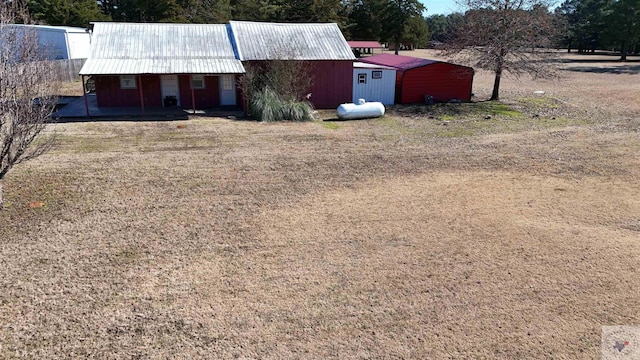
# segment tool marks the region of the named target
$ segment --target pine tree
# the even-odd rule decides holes
[[[188,0],[180,4],[184,11],[184,17],[187,22],[192,23],[227,23],[231,18],[232,13],[231,10],[231,0]]]
[[[101,0],[100,7],[104,14],[108,14],[114,21],[131,22],[185,22],[184,9],[180,6],[176,0]]]
[[[421,29],[420,31],[424,30],[424,34],[426,38],[426,23],[423,18],[424,7],[418,0],[388,0],[385,5],[382,26],[382,31],[383,39],[387,40],[395,45],[395,53],[397,56],[400,45],[408,38],[407,33],[412,18],[419,18],[424,24],[425,29]]]
[[[95,0],[30,0],[28,4],[30,15],[35,20],[50,25],[59,25],[85,27],[92,21],[100,21],[109,20],[109,17],[103,14]]]

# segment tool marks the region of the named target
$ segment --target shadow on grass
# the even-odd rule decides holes
[[[613,74],[634,75],[640,73],[640,65],[626,65],[628,66],[604,67],[570,67],[563,69],[566,71],[581,72],[603,74]]]
[[[324,122],[341,122],[356,121],[361,120],[376,119],[374,118],[368,118],[350,119],[343,119],[336,117],[332,117],[330,118],[322,118],[321,120]]]
[[[112,116],[78,117],[66,117],[54,118],[49,121],[49,123],[71,123],[94,122],[116,122],[125,121],[129,122],[136,121],[155,121],[159,122],[170,121],[189,120],[189,116],[177,115],[141,115],[137,116],[129,115],[124,115],[120,116]]]
[[[187,120],[193,117],[216,117],[227,118],[235,120],[244,119],[245,115],[243,111],[237,106],[223,106],[215,108],[200,109],[192,110],[174,106],[172,107],[147,107],[143,108],[138,106],[128,107],[101,107],[97,105],[97,100],[94,94],[90,94],[86,98],[81,96],[64,96],[60,97],[56,106],[56,110],[52,117],[52,122],[65,123],[79,122],[126,121],[164,121]]]
[[[455,116],[497,115],[509,117],[518,116],[522,114],[508,105],[498,101],[492,101],[487,100],[481,101],[455,103],[439,103],[431,105],[420,104],[408,105],[396,105],[390,108],[388,112],[389,115],[408,116],[424,116],[437,118]]]

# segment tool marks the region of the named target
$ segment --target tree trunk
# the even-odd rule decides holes
[[[0,178],[0,210],[1,212],[4,208],[3,197],[2,189],[3,191],[2,185],[2,181]]]
[[[499,100],[499,91],[501,76],[502,72],[502,68],[500,66],[500,68],[496,70],[492,94],[490,99],[491,101],[495,100]]]
[[[627,59],[627,41],[623,41],[622,44],[620,61],[626,61]]]

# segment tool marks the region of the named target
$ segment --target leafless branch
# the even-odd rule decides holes
[[[463,24],[452,37],[443,49],[446,55],[477,68],[493,71],[495,75],[494,87],[491,99],[496,101],[499,97],[500,78],[504,72],[517,76],[528,74],[535,77],[552,77],[556,75],[554,67],[547,61],[550,56],[549,52],[543,50],[550,46],[555,30],[552,15],[548,12],[547,4],[542,1],[532,0],[467,0],[464,5],[469,9],[465,14]]]
[[[21,1],[2,1],[0,5],[0,209],[2,205],[1,181],[11,168],[15,165],[38,156],[48,150],[52,144],[52,138],[39,136],[47,125],[56,104],[55,91],[57,83],[52,62],[45,60],[47,55],[38,42],[38,37],[35,29],[17,24],[30,24],[27,9]]]

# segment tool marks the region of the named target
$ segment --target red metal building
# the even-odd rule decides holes
[[[98,107],[139,107],[141,113],[145,115],[145,108],[176,107],[186,109],[199,109],[216,108],[224,106],[238,106],[236,85],[239,78],[245,71],[241,61],[237,59],[229,33],[230,27],[224,24],[167,24],[98,22],[93,24],[91,52],[80,73],[84,77],[91,77],[95,85],[95,99]],[[90,116],[87,97],[85,93],[86,116]]]
[[[384,50],[384,46],[377,41],[346,41],[349,45],[354,52],[354,53],[365,54],[369,55],[374,54],[377,49],[379,54]]]
[[[238,53],[238,57],[244,64],[249,66],[253,64],[259,65],[270,61],[284,61],[305,62],[304,66],[309,69],[312,85],[308,92],[311,94],[309,100],[315,107],[323,109],[334,108],[343,103],[351,102],[352,96],[353,62],[356,58],[336,23],[277,23],[234,21],[230,21],[234,42]]]
[[[309,99],[313,104],[315,108],[324,109],[336,108],[343,103],[351,102],[352,94],[353,61],[325,60],[327,61],[315,61],[311,68],[313,81]]]
[[[361,59],[362,62],[392,67],[396,69],[396,103],[406,104],[417,103],[424,103],[429,95],[435,102],[446,102],[454,100],[470,101],[472,94],[472,89],[474,70],[470,67],[439,61],[389,54],[382,54]]]
[[[232,21],[228,24],[94,23],[91,53],[80,73],[84,77],[91,77],[95,83],[96,101],[98,107],[139,107],[143,115],[146,108],[176,107],[187,109],[202,109],[244,105],[243,96],[238,85],[245,71],[244,65],[258,64],[271,61],[292,61],[294,65],[303,61],[310,70],[307,75],[312,81],[309,100],[317,108],[336,108],[339,104],[352,101],[353,55],[337,24],[291,24]],[[87,96],[85,95],[86,116],[90,116]]]
[[[123,76],[115,75],[93,75],[95,85],[97,105],[101,107],[139,107],[143,105],[149,108],[157,107],[178,106],[185,108],[205,109],[225,105],[238,105],[232,100],[226,103],[221,98],[221,85],[223,77],[229,77],[233,87],[232,91],[237,93],[235,84],[239,81],[241,75],[198,75],[190,74],[168,75],[157,75],[148,74],[132,76],[132,80],[135,84],[128,88],[122,88]],[[164,104],[163,78],[172,78],[177,79],[177,93],[170,95],[175,98],[175,104]]]

